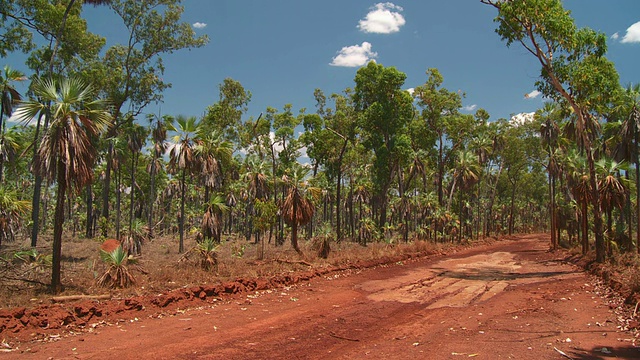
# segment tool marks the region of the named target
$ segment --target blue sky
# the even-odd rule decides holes
[[[256,117],[269,106],[280,109],[286,104],[291,103],[296,114],[303,107],[309,112],[315,111],[314,88],[320,88],[328,95],[354,86],[353,80],[359,67],[372,59],[385,66],[393,66],[407,74],[406,89],[425,83],[427,68],[437,67],[444,77],[444,85],[447,89],[467,93],[463,103],[465,112],[472,113],[479,108],[487,109],[493,120],[518,113],[534,111],[542,106],[543,100],[533,92],[540,67],[531,55],[515,45],[508,49],[494,31],[496,10],[475,0],[411,0],[380,3],[375,1],[347,0],[302,1],[298,0],[185,0],[183,20],[193,25],[197,34],[207,34],[211,42],[202,48],[165,55],[165,80],[172,83],[172,88],[166,91],[164,103],[158,106],[152,105],[144,112],[174,115],[201,116],[208,105],[218,102],[218,86],[227,76],[236,80],[254,95],[245,118]],[[607,57],[615,63],[623,84],[640,82],[640,0],[566,0],[563,5],[571,11],[578,26],[586,26],[605,33],[609,39]],[[126,31],[116,17],[103,7],[86,6],[83,15],[87,18],[90,31],[107,37],[108,44],[125,39]],[[26,72],[19,56],[13,55],[1,61]]]

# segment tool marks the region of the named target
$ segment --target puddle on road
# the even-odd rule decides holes
[[[573,272],[559,266],[530,262],[523,263],[515,259],[515,254],[504,252],[496,252],[489,254],[476,255],[464,258],[443,260],[428,268],[412,270],[400,276],[388,279],[367,281],[358,287],[363,290],[369,292],[368,298],[377,301],[419,302],[427,305],[427,308],[454,307],[463,307],[475,302],[485,301],[498,294],[510,285],[547,281],[551,277],[559,277],[572,276]]]

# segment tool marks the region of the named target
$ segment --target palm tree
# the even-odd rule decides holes
[[[615,158],[619,160],[625,160],[631,163],[635,164],[636,196],[636,247],[639,254],[640,252],[640,162],[638,148],[640,145],[640,84],[630,85],[624,89],[618,103],[614,108],[612,116],[616,119],[619,126],[617,126],[616,143],[614,150]]]
[[[221,242],[221,238],[223,223],[223,216],[228,210],[225,199],[222,195],[217,194],[208,201],[202,221],[202,233],[204,240],[213,239],[213,241],[219,244]]]
[[[558,114],[558,110],[555,105],[551,103],[547,103],[543,108],[536,112],[535,116],[542,120],[540,127],[541,140],[548,156],[548,163],[546,167],[548,172],[550,204],[551,232],[551,249],[557,249],[558,241],[556,237],[557,221],[555,197],[555,182],[559,172],[557,157],[558,141],[560,133],[560,129],[556,119]]]
[[[91,138],[100,134],[107,129],[111,121],[110,113],[105,109],[107,102],[95,98],[95,89],[78,78],[69,78],[58,81],[36,78],[32,85],[33,92],[43,102],[27,101],[17,109],[17,116],[27,122],[46,113],[51,115],[51,122],[38,149],[38,162],[34,163],[34,171],[41,176],[57,182],[57,188],[54,227],[51,288],[54,293],[58,293],[62,290],[60,269],[65,196],[70,195],[92,181],[93,173],[93,166],[96,156],[96,150],[91,143]]]
[[[50,42],[49,47],[51,54],[49,61],[49,66],[47,76],[51,77],[55,76],[53,70],[58,48],[62,40],[64,30],[71,10],[76,2],[76,0],[71,0],[67,5],[59,26],[55,35],[55,42]],[[31,246],[36,247],[39,228],[38,215],[40,211],[40,201],[42,184],[43,178],[36,173],[32,201],[32,217]],[[40,136],[41,121],[44,117],[45,123],[45,132],[50,120],[48,111],[43,116],[36,118],[36,127],[34,135],[34,144],[40,143]],[[106,5],[110,4],[111,0],[84,0],[83,2],[87,4],[92,4],[93,6]],[[38,147],[34,145],[33,164],[43,161],[38,158]]]
[[[247,215],[245,225],[245,235],[248,241],[254,228],[253,222],[257,216],[255,206],[256,202],[266,200],[269,196],[269,177],[270,173],[269,164],[254,155],[250,155],[245,158],[243,168],[244,174],[243,179],[246,184],[247,190],[246,201],[247,199],[246,211]],[[256,232],[256,243],[262,241],[260,232]]]
[[[180,237],[179,244],[179,253],[184,253],[184,231],[185,209],[186,187],[186,175],[196,169],[196,156],[195,151],[196,141],[199,125],[195,117],[190,117],[178,116],[175,120],[175,125],[173,121],[167,122],[167,129],[175,133],[173,137],[169,152],[170,161],[169,165],[176,171],[180,171],[180,182],[181,196],[179,226]]]
[[[307,224],[311,220],[315,210],[314,201],[319,199],[322,195],[321,189],[309,186],[306,177],[310,169],[297,163],[294,163],[288,174],[283,176],[283,181],[287,189],[287,194],[281,207],[283,220],[291,227],[291,243],[293,248],[301,257],[303,254],[298,245],[297,238],[297,234],[298,226]]]
[[[580,214],[582,229],[582,251],[583,255],[587,254],[589,245],[588,238],[588,208],[590,201],[591,192],[589,190],[589,174],[585,157],[580,154],[575,148],[569,150],[564,158],[567,180],[573,196],[580,206]]]
[[[205,202],[209,202],[209,193],[210,189],[217,189],[222,185],[223,173],[223,168],[228,167],[232,160],[233,146],[231,142],[224,139],[222,133],[214,130],[213,132],[205,132],[205,127],[200,127],[198,137],[196,141],[195,150],[198,157],[204,179],[205,191]]]
[[[469,189],[479,181],[482,168],[478,161],[478,156],[471,151],[465,150],[458,150],[454,173],[454,181],[451,189],[449,205],[451,204],[451,200],[457,183],[458,184],[459,190],[459,215],[460,227],[458,235],[458,241],[462,240],[461,239],[463,228],[463,209],[462,194]]]
[[[15,236],[15,229],[21,225],[22,218],[30,211],[30,204],[28,200],[20,200],[17,191],[8,190],[4,186],[0,186],[0,247],[4,240],[13,240]]]
[[[602,158],[596,162],[596,167],[601,176],[598,180],[598,184],[600,196],[600,200],[603,210],[607,216],[607,230],[609,243],[613,240],[612,233],[612,212],[614,208],[622,209],[624,207],[626,200],[626,191],[625,186],[618,177],[619,172],[625,168],[623,163],[619,163],[612,159]]]
[[[12,84],[17,81],[25,81],[27,78],[20,71],[12,69],[7,65],[3,68],[3,72],[0,76],[0,157],[0,183],[2,182],[3,176],[3,167],[4,163],[7,159],[6,157],[7,147],[12,145],[7,143],[5,136],[6,122],[4,121],[4,115],[8,118],[12,115],[14,106],[21,100],[21,96]]]

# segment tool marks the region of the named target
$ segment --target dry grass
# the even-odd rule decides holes
[[[265,259],[256,261],[257,247],[243,238],[224,241],[216,250],[218,263],[217,270],[204,270],[196,257],[179,263],[178,240],[177,235],[158,238],[145,244],[138,262],[147,273],[135,272],[136,284],[124,289],[106,289],[97,285],[97,281],[108,267],[100,260],[99,249],[101,239],[86,239],[67,236],[63,242],[62,282],[65,290],[61,295],[92,294],[103,294],[108,291],[114,297],[162,293],[176,288],[217,283],[242,278],[257,278],[310,269],[305,265],[297,262],[301,259],[287,242],[284,246],[265,245]],[[50,268],[16,260],[11,257],[17,250],[30,248],[26,241],[7,244],[0,253],[6,261],[0,261],[0,308],[34,305],[47,302],[50,297],[46,286],[50,281]],[[331,251],[327,259],[317,258],[312,241],[301,241],[301,248],[305,255],[304,261],[316,268],[342,266],[357,263],[362,263],[408,255],[433,254],[443,251],[443,245],[422,241],[396,244],[372,243],[365,247],[351,242],[330,243]],[[40,253],[50,254],[50,239],[42,236],[38,249]],[[185,249],[190,249],[196,245],[194,238],[186,238]]]

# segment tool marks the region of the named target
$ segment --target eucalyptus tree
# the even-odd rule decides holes
[[[619,78],[614,64],[605,57],[607,36],[588,28],[578,28],[568,12],[564,8],[560,0],[536,0],[532,1],[510,0],[505,1],[493,0],[481,0],[482,3],[492,6],[499,11],[495,20],[498,24],[497,32],[508,46],[517,43],[538,60],[541,67],[540,78],[536,83],[538,89],[544,96],[568,106],[573,110],[578,146],[585,151],[590,175],[590,187],[594,225],[597,262],[603,262],[606,256],[600,200],[595,168],[596,156],[594,149],[600,133],[599,117],[606,112],[605,107],[610,104],[619,86]]]
[[[0,36],[0,58],[5,58],[9,52],[20,51],[25,53],[33,48],[33,35],[30,30],[29,21],[21,16],[22,6],[20,0],[0,0],[0,32],[3,36]]]
[[[170,160],[169,165],[179,177],[180,189],[180,204],[179,227],[180,238],[179,241],[179,253],[184,252],[184,226],[186,213],[185,208],[187,175],[193,173],[197,168],[196,142],[200,124],[195,117],[191,117],[177,116],[175,120],[167,123],[167,130],[173,133],[169,150],[169,154]]]
[[[353,96],[354,105],[359,114],[358,125],[365,148],[374,152],[373,172],[376,196],[377,224],[380,229],[387,223],[388,192],[402,162],[407,160],[410,154],[410,141],[407,133],[408,125],[414,114],[413,100],[410,94],[402,89],[407,75],[392,67],[386,67],[373,61],[358,70],[355,77],[355,86]]]
[[[488,189],[488,196],[484,220],[484,236],[489,236],[491,227],[493,220],[493,214],[498,182],[501,177],[504,168],[505,160],[503,153],[505,147],[508,140],[506,136],[508,128],[511,126],[504,117],[487,124],[487,129],[488,137],[490,137],[492,142],[492,148],[488,163],[485,170],[485,176]]]
[[[294,116],[292,110],[292,104],[286,104],[281,112],[274,108],[268,107],[266,111],[265,119],[271,126],[273,134],[269,133],[269,151],[272,162],[273,186],[273,199],[277,202],[277,196],[281,195],[281,201],[284,201],[286,193],[285,185],[283,185],[280,192],[277,191],[278,187],[276,182],[278,178],[282,176],[284,172],[296,163],[301,145],[296,135],[295,130],[302,121],[305,109],[300,110],[299,116]],[[284,242],[284,224],[280,215],[279,222],[279,231],[276,239],[278,243]]]
[[[131,155],[130,197],[129,224],[129,234],[132,234],[134,216],[135,192],[139,187],[136,182],[136,172],[138,165],[140,153],[148,134],[148,129],[136,123],[132,120],[130,127],[126,130],[127,136],[127,145]]]
[[[449,159],[460,144],[452,141],[449,137],[452,133],[448,124],[451,119],[459,115],[459,110],[462,106],[462,97],[460,93],[450,91],[442,86],[444,79],[438,69],[434,68],[429,68],[426,73],[428,78],[424,85],[419,86],[414,89],[413,95],[417,100],[417,104],[421,111],[421,117],[422,123],[417,125],[417,134],[420,135],[417,139],[424,139],[422,145],[423,149],[430,149],[437,145],[437,174],[436,178],[437,186],[437,192],[440,206],[444,206],[444,181],[446,165]]]
[[[154,228],[153,217],[154,207],[153,205],[156,199],[156,179],[158,171],[162,166],[161,159],[167,150],[167,122],[170,121],[170,117],[165,115],[164,117],[153,115],[148,115],[147,118],[151,132],[151,144],[152,148],[151,153],[151,158],[147,169],[150,175],[150,188],[148,194],[148,211],[147,228],[149,238],[152,238],[154,234]]]
[[[91,138],[107,130],[111,120],[110,114],[106,109],[106,101],[96,100],[94,87],[76,78],[69,78],[58,81],[35,79],[32,85],[33,92],[41,101],[26,101],[17,111],[18,117],[26,121],[42,116],[45,112],[51,114],[51,123],[38,148],[39,162],[34,164],[35,172],[48,179],[57,181],[57,188],[53,243],[52,272],[51,288],[54,293],[59,293],[62,289],[60,270],[65,197],[73,194],[92,181],[93,173],[93,166],[97,153],[91,142]]]
[[[114,137],[118,131],[122,120],[130,116],[137,117],[147,105],[162,101],[162,92],[171,85],[162,80],[164,69],[162,56],[183,49],[190,49],[204,46],[208,41],[207,36],[197,37],[190,24],[180,20],[184,10],[180,0],[149,0],[145,1],[127,0],[111,0],[111,8],[121,18],[128,33],[127,44],[116,44],[106,50],[103,57],[91,74],[103,80],[100,85],[106,95],[113,100],[112,114],[115,124],[107,136]],[[113,147],[108,147],[106,156],[107,164],[105,171],[102,199],[102,216],[109,220],[109,196],[111,189],[111,169],[109,160],[113,155]],[[126,107],[128,114],[123,114]]]
[[[323,166],[329,179],[335,179],[336,196],[335,200],[336,228],[336,239],[342,240],[342,215],[341,204],[343,199],[342,194],[342,187],[344,168],[344,158],[348,148],[355,141],[357,118],[351,96],[352,91],[347,88],[343,94],[332,94],[331,99],[335,103],[334,108],[326,108],[326,98],[322,90],[316,89],[314,93],[317,110],[316,114],[304,115],[303,124],[305,131],[300,137],[300,141],[305,145],[308,155],[312,161],[315,177],[318,166]]]
[[[247,107],[251,99],[252,95],[250,91],[245,90],[241,83],[231,78],[225,78],[222,84],[218,85],[219,95],[219,100],[215,103],[207,108],[205,115],[202,121],[204,131],[221,131],[226,139],[236,144],[240,144],[240,130],[242,119],[242,115],[247,111]]]

